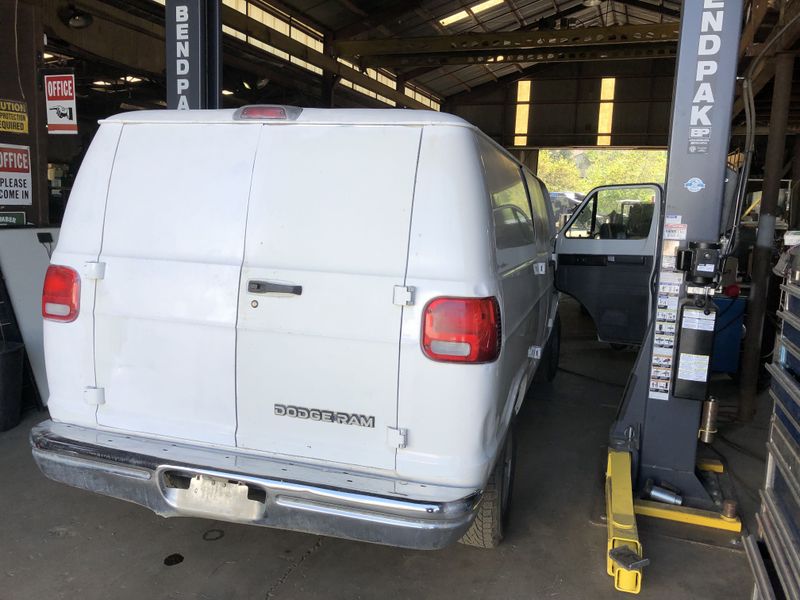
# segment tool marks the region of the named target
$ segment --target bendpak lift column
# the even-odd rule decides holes
[[[731,119],[744,0],[689,0],[682,3],[680,36],[674,92],[665,194],[667,207],[663,212],[649,327],[624,393],[618,417],[611,429],[606,497],[609,526],[608,570],[619,590],[638,593],[641,583],[642,553],[632,512],[710,526],[717,520],[722,528],[737,531],[742,527],[738,519],[725,519],[696,472],[696,455],[702,408],[706,399],[716,311],[712,298],[721,270],[721,237]],[[637,500],[646,497],[653,484],[679,495],[687,508]],[[632,490],[633,502],[621,498],[620,490]],[[679,517],[663,515],[669,508],[684,513]]]

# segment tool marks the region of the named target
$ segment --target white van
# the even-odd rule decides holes
[[[199,516],[415,548],[439,548],[458,540],[489,547],[499,543],[513,475],[513,421],[538,366],[552,379],[558,356],[557,294],[553,286],[553,217],[543,184],[480,131],[457,117],[434,112],[399,110],[322,110],[250,105],[235,111],[148,111],[124,114],[103,121],[78,175],[44,286],[42,303],[51,418],[32,430],[33,455],[44,474],[58,481],[146,506],[162,516]]]

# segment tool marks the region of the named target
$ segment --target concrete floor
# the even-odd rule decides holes
[[[138,506],[76,490],[45,480],[30,458],[27,437],[29,428],[47,415],[29,413],[21,426],[0,435],[0,512],[4,529],[0,546],[0,600],[79,599],[325,599],[418,598],[589,599],[620,598],[605,571],[605,528],[590,524],[607,432],[635,354],[631,351],[615,352],[595,341],[590,319],[580,315],[574,303],[563,303],[564,332],[562,368],[554,384],[534,388],[520,416],[518,467],[510,531],[499,550],[481,550],[459,545],[438,552],[420,552],[198,519],[163,519]],[[645,554],[653,560],[645,575],[641,599],[747,599],[753,584],[744,553],[680,540],[644,531]],[[716,446],[729,458],[743,510],[753,512],[764,464],[749,454],[764,455],[765,410],[753,427],[722,430],[739,448],[721,443]],[[734,385],[722,383],[722,404],[733,399]],[[178,553],[183,561],[168,567],[164,558]]]

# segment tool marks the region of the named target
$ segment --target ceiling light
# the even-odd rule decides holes
[[[54,58],[54,55],[50,53],[46,52],[43,53],[43,58],[44,60],[48,60]]]
[[[252,88],[252,87],[248,81],[243,80],[243,87],[247,90],[251,90]]]
[[[134,76],[126,76],[122,78],[125,82],[132,83],[138,83],[142,81],[142,78]]]
[[[442,26],[448,26],[454,23],[469,17],[469,14],[464,10],[461,11],[442,19],[439,21]]]
[[[233,95],[233,92],[229,90],[225,89],[223,89],[221,93],[222,93],[223,96],[229,96]]]
[[[465,10],[460,11],[438,21],[443,26],[447,26],[467,18],[470,16],[470,11],[473,15],[478,14],[496,6],[503,4],[506,0],[485,0],[469,7],[469,12]]]
[[[470,7],[471,12],[476,13],[476,14],[484,11],[504,3],[506,0],[486,0]]]
[[[103,87],[112,85],[112,82],[104,80],[95,80],[97,81],[93,81],[93,85],[98,86],[103,86]]]

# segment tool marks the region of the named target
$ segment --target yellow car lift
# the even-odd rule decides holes
[[[741,520],[736,516],[726,516],[717,512],[638,499],[634,499],[631,472],[631,453],[609,448],[606,475],[605,490],[607,525],[607,572],[614,580],[615,590],[636,594],[641,591],[642,579],[642,569],[650,563],[649,559],[643,557],[643,549],[639,537],[636,520],[638,515],[739,533],[743,530]],[[725,472],[722,463],[717,460],[703,459],[698,461],[698,469],[719,474]]]
[[[729,249],[719,242],[730,224],[722,222],[730,196],[725,194],[726,167],[744,0],[700,0],[682,3],[677,66],[673,96],[665,191],[655,200],[662,203],[664,217],[653,262],[653,274],[649,313],[651,318],[609,436],[605,489],[607,528],[606,566],[617,590],[629,593],[640,593],[643,580],[642,569],[647,565],[637,527],[637,515],[736,533],[743,529],[732,502],[720,502],[720,491],[708,488],[724,469],[720,462],[697,458],[698,438],[708,444],[716,431],[716,401],[707,394],[716,315],[713,298],[722,270],[722,262]]]

